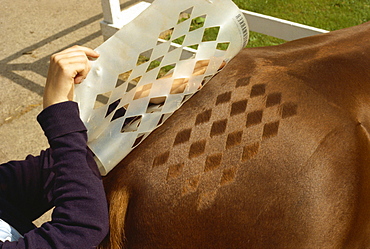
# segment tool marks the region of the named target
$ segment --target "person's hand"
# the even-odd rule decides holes
[[[50,59],[50,63],[43,99],[43,107],[45,108],[51,105],[66,101],[73,99],[74,88],[74,84],[79,84],[85,79],[90,69],[90,65],[89,58],[98,58],[100,54],[89,48],[78,46],[74,46],[52,55]]]

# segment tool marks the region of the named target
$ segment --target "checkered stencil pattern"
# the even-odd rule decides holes
[[[245,22],[236,6],[230,1],[217,1],[212,5],[204,1],[183,1],[175,0],[170,2],[157,0],[135,20],[124,27],[97,49],[101,55],[94,65],[85,82],[76,91],[76,99],[80,104],[81,116],[88,129],[89,146],[100,161],[102,174],[106,173],[134,148],[196,92],[214,75],[242,48],[248,33]],[[216,10],[221,3],[225,11],[225,16],[220,16]],[[151,21],[150,16],[162,16],[158,23]],[[192,25],[200,20],[200,25]],[[211,32],[214,36],[205,36]]]
[[[293,102],[285,102],[282,93],[269,91],[268,86],[264,84],[250,84],[250,77],[238,79],[235,83],[235,89],[221,93],[215,98],[212,106],[197,115],[194,121],[189,127],[185,127],[177,133],[172,142],[174,149],[166,151],[154,158],[152,168],[167,167],[167,175],[166,180],[169,185],[173,181],[182,181],[180,192],[183,197],[194,194],[198,196],[197,209],[201,210],[210,206],[216,197],[218,190],[233,183],[237,178],[240,167],[257,156],[265,140],[272,139],[279,134],[279,128],[282,120],[294,117],[298,112],[298,105]],[[184,154],[179,160],[178,147],[181,147]]]

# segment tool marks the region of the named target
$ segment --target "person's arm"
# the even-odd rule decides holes
[[[10,224],[19,232],[23,234],[36,227],[31,222],[38,218],[53,206],[52,199],[49,193],[51,189],[54,175],[50,168],[53,164],[53,160],[50,153],[50,149],[45,151],[41,151],[40,155],[35,157],[31,155],[27,156],[25,160],[19,161],[11,161],[0,165],[0,218]]]
[[[79,78],[84,78],[89,70],[88,60],[87,56],[97,57],[96,53],[86,48],[74,47],[52,57],[44,98],[44,110],[37,118],[47,137],[51,147],[50,152],[53,163],[51,169],[55,175],[53,179],[51,194],[52,194],[52,201],[55,206],[51,221],[44,224],[39,228],[34,229],[27,233],[18,242],[8,242],[0,243],[0,248],[92,248],[98,245],[108,232],[108,211],[103,186],[100,177],[93,173],[92,168],[96,170],[96,166],[86,144],[87,139],[85,127],[79,117],[77,104],[70,101],[74,83],[82,82]]]

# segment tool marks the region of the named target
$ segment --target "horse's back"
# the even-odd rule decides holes
[[[245,49],[235,58],[212,80],[116,167],[105,180],[108,197],[123,188],[129,197],[125,222],[126,248],[325,248],[352,247],[363,248],[370,246],[369,193],[370,163],[368,134],[370,107],[370,68],[370,22],[358,27],[325,35],[308,38],[269,48]]]

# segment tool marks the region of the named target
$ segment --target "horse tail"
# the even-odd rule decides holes
[[[103,241],[99,247],[99,249],[121,249],[125,248],[125,243],[126,239],[124,230],[126,213],[127,211],[129,199],[129,193],[126,187],[121,187],[108,192],[107,195],[109,206],[109,212],[110,230],[108,235]]]

